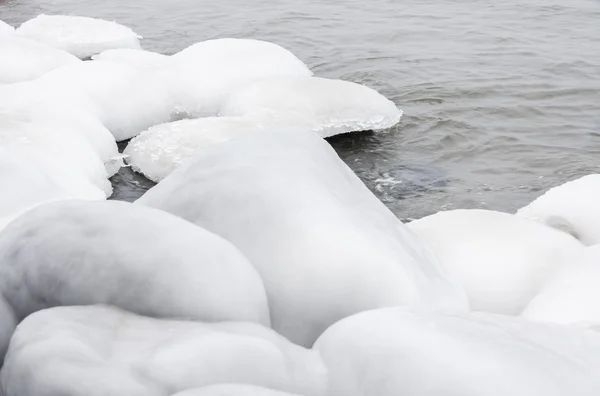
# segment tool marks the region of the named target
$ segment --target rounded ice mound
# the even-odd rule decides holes
[[[90,61],[52,71],[38,80],[58,90],[62,87],[71,87],[84,92],[95,106],[95,114],[107,129],[111,131],[117,141],[125,140],[135,136],[150,126],[170,121],[175,108],[175,98],[169,87],[169,82],[152,72],[113,62],[95,61]]]
[[[201,42],[193,45],[171,56],[170,69],[173,81],[181,96],[181,105],[192,117],[209,116],[215,116],[226,99],[231,93],[240,88],[245,84],[265,78],[298,76],[309,77],[312,73],[305,64],[289,51],[276,44],[260,40],[224,38]]]
[[[492,211],[472,209],[441,212],[409,223],[408,227],[436,254],[442,265],[466,290],[472,310],[513,315],[518,315],[539,291],[545,281],[561,266],[570,264],[573,257],[581,252],[583,246],[572,237],[551,228],[510,214]]]
[[[124,152],[128,157],[128,162],[134,170],[143,174],[151,180],[158,182],[170,174],[180,166],[188,162],[203,150],[226,141],[237,135],[259,130],[260,126],[243,118],[233,117],[207,117],[198,119],[186,119],[154,126],[143,132],[131,140]]]
[[[585,248],[583,254],[575,260],[574,264],[559,271],[545,284],[541,292],[532,300],[523,313],[524,317],[531,320],[545,322],[551,322],[563,324],[578,324],[588,326],[600,326],[600,245]]]
[[[0,34],[0,84],[10,84],[25,81],[32,80],[50,71],[65,65],[81,62],[80,60],[68,53],[31,40],[19,38],[14,36],[4,36]]]
[[[106,306],[60,307],[38,312],[30,316],[21,323],[14,335],[1,373],[2,395],[7,396],[62,396],[116,395],[139,396],[167,396],[184,390],[222,383],[249,384],[294,393],[323,396],[327,374],[318,353],[294,345],[269,329],[253,323],[227,322],[209,324],[198,322],[182,322],[147,318]],[[275,391],[268,396],[278,395]]]
[[[268,294],[273,328],[294,342],[308,347],[331,324],[354,313],[372,308],[408,304],[426,307],[450,306],[454,308],[464,308],[464,293],[446,278],[445,272],[415,236],[377,199],[337,155],[328,143],[310,131],[277,129],[244,134],[201,152],[187,165],[180,168],[151,189],[136,202],[170,212],[216,233],[235,244],[256,267],[262,276]]]
[[[298,395],[293,395],[289,393],[266,388],[252,385],[242,384],[218,384],[205,387],[192,389],[176,393],[174,396],[300,396]]]
[[[382,396],[415,395],[424,396],[529,396],[533,395],[556,396],[589,396],[600,393],[600,378],[595,374],[600,372],[600,334],[581,329],[532,323],[520,318],[488,314],[452,314],[413,312],[396,307],[362,313],[338,322],[326,331],[316,343],[314,349],[320,353],[329,371],[330,395],[361,396],[375,395]]]
[[[373,89],[352,82],[320,78],[293,78],[274,78],[253,83],[231,95],[220,111],[221,116],[242,116],[276,125],[300,127],[314,131],[324,138],[348,132],[387,129],[398,123],[403,113],[395,104]]]
[[[99,54],[92,56],[92,59],[98,61],[103,61],[114,62],[130,66],[139,67],[159,66],[170,58],[166,55],[140,49],[118,48],[120,49],[112,49],[104,51]]]
[[[551,189],[531,203],[518,211],[516,215],[537,221],[571,234],[588,246],[600,243],[600,198],[600,174],[591,174]]]
[[[1,20],[0,21],[0,36],[4,36],[6,35],[13,34],[15,30],[14,27]]]
[[[125,48],[137,49],[141,48],[138,35],[129,28],[114,22],[86,17],[59,15],[46,15],[42,14],[22,24],[16,31],[17,36],[25,37],[68,52],[81,59],[85,59],[108,49]]]
[[[263,283],[256,271],[241,253],[227,241],[190,223],[162,211],[118,201],[92,202],[69,200],[42,205],[28,212],[9,224],[0,235],[0,289],[19,319],[39,310],[54,306],[72,305],[111,304],[133,312],[154,317],[182,318],[208,321],[237,320],[269,324],[269,313]]]

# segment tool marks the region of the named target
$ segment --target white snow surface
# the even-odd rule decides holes
[[[80,60],[65,51],[59,50],[35,41],[17,37],[14,35],[4,35],[0,33],[0,84],[10,84],[34,79],[52,70],[68,64],[72,64],[81,62]]]
[[[262,126],[239,117],[206,117],[198,119],[186,119],[154,126],[132,139],[123,153],[128,156],[127,161],[135,171],[142,173],[151,180],[158,182],[170,174],[180,166],[190,161],[201,151],[224,142],[235,136],[260,130]]]
[[[581,252],[584,247],[577,240],[566,234],[535,222],[510,214],[486,210],[470,209],[445,211],[411,222],[407,226],[435,253],[442,265],[465,288],[472,310],[511,315],[518,315],[539,291],[546,280],[559,268],[572,263],[572,258]]]
[[[531,320],[545,322],[551,322],[563,324],[577,324],[585,326],[600,326],[600,245],[585,248],[581,255],[574,259],[576,265],[571,265],[556,273],[544,286],[541,292],[532,300],[523,313],[524,317]]]
[[[560,186],[551,189],[528,205],[518,210],[517,215],[538,221],[571,234],[580,240],[583,244],[588,245],[600,244],[600,174],[590,174],[576,180],[568,182]]]
[[[358,314],[334,324],[317,341],[314,349],[320,353],[329,371],[329,395],[360,396],[393,396],[404,395],[427,396],[591,396],[600,394],[600,334],[589,330],[533,323],[520,318],[489,314],[462,314],[416,312],[398,308],[389,308]]]
[[[268,294],[273,328],[297,344],[308,346],[331,324],[354,313],[373,308],[406,304],[429,307],[448,306],[464,308],[466,304],[463,291],[448,280],[445,273],[433,256],[407,228],[377,199],[339,157],[327,142],[309,131],[276,129],[245,134],[203,151],[189,164],[181,167],[150,190],[136,202],[167,211],[223,236],[237,246],[256,267],[262,276]]]
[[[23,23],[16,31],[16,35],[28,38],[68,52],[81,59],[85,59],[108,49],[124,48],[137,49],[141,48],[138,35],[129,28],[115,22],[86,17],[62,15],[47,15],[43,14]]]
[[[170,58],[162,54],[140,49],[118,48],[120,49],[112,49],[104,51],[99,54],[92,56],[92,60],[113,62],[136,67],[145,67],[160,66]]]
[[[309,68],[291,52],[276,44],[264,41],[248,39],[221,38],[197,43],[171,56],[170,61],[170,68],[171,78],[181,96],[181,106],[191,117],[215,116],[229,95],[246,84],[265,78],[276,77],[301,76],[307,77],[313,75]]]
[[[314,131],[324,138],[349,132],[387,129],[398,123],[403,113],[395,104],[373,89],[356,83],[346,81],[313,77],[288,77],[286,78],[275,78],[259,81],[249,85],[232,94],[221,109],[220,116],[243,116],[281,126],[294,126]]]
[[[77,200],[66,200],[38,206],[10,223],[0,234],[0,290],[20,321],[33,312],[53,306],[74,305],[111,304],[133,312],[154,317],[180,318],[210,321],[235,320],[255,322],[269,325],[269,314],[265,290],[261,278],[251,264],[232,244],[217,236],[177,217],[155,209],[119,201],[92,202]]]
[[[139,396],[168,396],[181,391],[221,383],[235,383],[255,385],[287,392],[318,396],[324,395],[327,373],[317,353],[294,345],[269,329],[253,323],[232,322],[210,323],[160,320],[139,316],[106,306],[88,306],[84,307],[59,307],[38,312],[30,316],[20,324],[12,340],[1,374],[2,395],[7,396],[97,396],[116,395]],[[255,391],[249,395],[284,396],[275,392],[268,393]]]
[[[13,34],[15,30],[14,27],[1,20],[0,21],[0,36],[11,35]]]
[[[172,396],[295,396],[289,393],[253,385],[241,384],[217,384],[199,388],[190,389],[185,391],[179,392]]]

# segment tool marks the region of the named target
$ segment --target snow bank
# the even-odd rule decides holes
[[[104,51],[99,54],[92,56],[92,60],[113,62],[136,67],[143,67],[160,66],[170,58],[163,54],[137,49],[119,48],[121,49],[112,49]]]
[[[46,204],[29,211],[8,225],[0,235],[0,289],[19,319],[39,310],[55,306],[107,303],[138,313],[155,317],[186,318],[210,321],[238,320],[269,324],[269,314],[264,287],[255,269],[230,243],[215,235],[167,213],[149,208],[118,201],[91,202],[71,200]]]
[[[218,384],[205,387],[192,389],[180,392],[172,396],[294,396],[292,394],[262,387],[252,385],[238,384]]]
[[[466,290],[472,310],[514,315],[518,315],[539,291],[544,282],[562,265],[570,264],[572,258],[584,248],[578,241],[568,235],[545,226],[510,214],[484,210],[454,210],[438,213],[412,222],[407,225],[436,255],[444,267]]]
[[[68,64],[80,63],[80,60],[68,53],[45,45],[34,41],[15,37],[14,35],[8,36],[0,34],[0,84],[8,84],[35,79],[49,71]]]
[[[3,396],[56,396],[63,395],[80,396],[101,395],[166,396],[188,389],[223,383],[250,384],[295,393],[322,396],[326,385],[326,371],[317,353],[295,346],[271,330],[255,324],[227,322],[212,324],[159,320],[138,316],[109,307],[92,306],[88,307],[61,307],[35,313],[20,324],[13,338],[1,374]],[[268,396],[277,396],[276,391]]]
[[[124,152],[124,154],[129,156],[127,160],[134,170],[143,174],[151,180],[158,182],[170,174],[180,166],[188,162],[203,150],[226,141],[232,137],[241,134],[259,130],[260,126],[242,118],[234,117],[208,117],[197,119],[187,119],[158,125],[150,128],[131,140]]]
[[[1,20],[0,21],[0,36],[11,35],[13,34],[15,30],[12,26]]]
[[[530,396],[534,395],[555,396],[592,396],[600,393],[600,334],[575,328],[535,324],[519,318],[488,314],[451,314],[412,312],[396,307],[359,314],[339,322],[327,330],[315,344],[315,349],[319,351],[329,371],[330,394],[349,396],[390,396],[407,395],[430,396]]]
[[[139,36],[127,27],[110,21],[85,17],[60,15],[46,15],[42,14],[22,24],[16,31],[17,36],[29,38],[45,44],[69,52],[82,60],[109,49],[124,48],[140,49]]]
[[[297,344],[310,345],[330,325],[340,319],[360,311],[377,307],[411,304],[427,307],[443,305],[462,307],[464,295],[446,277],[436,261],[413,234],[378,200],[340,159],[327,142],[309,131],[279,129],[245,134],[203,151],[189,165],[181,167],[146,193],[136,202],[170,212],[216,233],[231,241],[248,257],[262,275],[268,293],[273,328]]]
[[[296,57],[289,51],[273,43],[258,40],[225,38],[205,41],[195,44],[171,56],[171,68],[172,80],[181,94],[181,106],[194,118],[202,116],[213,116],[217,114],[224,101],[231,93],[245,84],[258,80],[271,77],[302,76],[307,77],[313,75],[305,64]]]
[[[600,326],[600,245],[586,248],[582,254],[574,259],[574,264],[556,273],[544,286],[541,293],[534,298],[524,311],[523,316],[528,319],[537,321],[567,324],[576,324]]]
[[[376,91],[365,86],[347,81],[318,78],[276,78],[256,82],[234,93],[225,103],[220,112],[222,116],[243,116],[281,126],[295,126],[314,131],[324,138],[343,133],[358,131],[386,129],[398,123],[402,114],[395,104]]]
[[[550,226],[569,233],[579,239],[583,244],[588,245],[600,244],[600,190],[600,174],[592,174],[551,189],[531,203],[518,211],[517,215],[544,223]]]

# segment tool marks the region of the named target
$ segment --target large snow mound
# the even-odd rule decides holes
[[[261,129],[259,125],[245,119],[236,117],[206,117],[198,119],[187,119],[153,126],[131,140],[124,152],[128,157],[127,161],[135,171],[142,173],[151,180],[158,182],[170,174],[180,166],[188,162],[203,150],[226,141],[235,136]]]
[[[289,393],[266,388],[252,385],[242,384],[217,384],[199,388],[190,389],[185,391],[179,392],[172,396],[295,396]]]
[[[104,51],[99,54],[92,56],[93,60],[114,62],[136,67],[148,67],[161,65],[169,59],[168,56],[158,53],[137,49],[120,48],[118,49],[112,49]]]
[[[314,131],[323,137],[327,137],[348,132],[387,129],[399,123],[402,113],[395,104],[376,91],[365,86],[347,81],[319,78],[293,78],[276,78],[256,82],[232,94],[226,102],[220,112],[221,116],[243,116],[281,126],[295,126]]]
[[[538,396],[590,396],[600,394],[600,335],[595,332],[574,328],[536,324],[519,318],[488,314],[451,314],[412,312],[397,307],[358,314],[337,323],[327,330],[315,344],[315,350],[319,351],[329,371],[329,394],[349,396],[390,396],[407,395],[430,396]]]
[[[6,36],[0,34],[0,84],[8,84],[35,79],[49,71],[68,64],[77,63],[81,61],[67,52],[44,45],[35,41],[16,37],[14,35]]]
[[[588,245],[600,244],[600,174],[592,174],[551,189],[531,203],[518,211],[517,215],[538,221],[571,234],[580,240],[583,244]]]
[[[222,322],[213,324],[160,320],[138,316],[117,309],[104,306],[62,307],[36,312],[21,323],[13,337],[1,374],[3,396],[90,396],[113,395],[142,396],[168,396],[183,390],[223,383],[249,384],[294,393],[318,396],[324,395],[327,374],[318,353],[293,345],[270,329],[251,323]],[[273,392],[268,396],[284,396]]]
[[[15,30],[14,27],[1,20],[0,21],[0,36],[3,36],[13,34]]]
[[[545,284],[541,292],[530,303],[524,311],[523,316],[531,320],[567,324],[578,324],[588,326],[600,326],[600,245],[585,248],[581,256],[574,258],[574,265],[569,266],[558,272]]]
[[[259,40],[224,38],[197,43],[173,55],[170,60],[171,65],[172,80],[181,96],[181,105],[192,117],[209,116],[216,116],[224,101],[231,93],[240,88],[245,84],[258,80],[271,77],[302,76],[307,77],[313,75],[307,66],[289,51],[276,44]]]
[[[39,310],[55,306],[107,303],[134,312],[154,317],[185,318],[209,321],[236,320],[269,324],[269,314],[264,286],[257,272],[244,256],[230,243],[203,229],[172,215],[158,210],[119,201],[92,202],[75,200],[67,200],[38,206],[10,223],[0,234],[0,289],[19,319]]]
[[[408,304],[429,307],[444,305],[461,308],[464,302],[463,292],[447,279],[444,272],[435,259],[413,234],[380,202],[338,156],[328,143],[310,131],[277,129],[245,134],[200,152],[194,161],[180,168],[151,189],[136,202],[167,211],[223,236],[237,246],[256,267],[261,274],[267,290],[273,328],[296,343],[308,346],[331,324],[354,313],[372,308]]]
[[[82,60],[109,49],[124,48],[140,49],[139,36],[128,27],[110,21],[85,17],[60,15],[46,15],[42,14],[22,24],[16,31],[17,36],[29,38],[48,45],[69,52]]]
[[[583,246],[571,236],[529,220],[505,213],[483,210],[453,210],[435,214],[409,223],[408,227],[434,252],[444,267],[466,290],[472,310],[513,315],[518,315],[539,291],[545,281],[560,267],[571,263],[571,258],[582,250]]]

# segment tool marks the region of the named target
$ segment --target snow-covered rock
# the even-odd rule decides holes
[[[242,384],[218,384],[199,388],[190,389],[185,391],[179,392],[171,396],[295,396],[289,393],[252,385]]]
[[[171,78],[181,96],[181,105],[192,117],[213,116],[217,114],[225,99],[233,92],[248,83],[258,80],[272,77],[311,76],[312,73],[307,66],[289,51],[276,44],[259,40],[224,38],[197,43],[171,56]]]
[[[261,129],[261,126],[239,117],[205,117],[198,119],[186,119],[153,126],[131,140],[124,152],[128,156],[127,161],[135,171],[142,173],[151,180],[158,182],[170,174],[180,166],[188,162],[203,150],[228,140],[237,135],[254,131]]]
[[[2,35],[0,32],[0,84],[10,84],[34,79],[52,70],[62,66],[82,62],[72,55],[64,51],[50,47],[35,41],[16,37],[13,35]]]
[[[400,395],[431,396],[539,396],[592,396],[600,393],[600,334],[582,329],[532,323],[520,318],[489,314],[452,314],[413,312],[397,308],[389,308],[358,314],[337,323],[327,330],[315,344],[315,350],[320,353],[329,371],[329,395],[360,396],[396,396]]]
[[[313,78],[289,77],[267,79],[248,85],[231,95],[220,111],[221,116],[242,116],[281,126],[295,126],[314,131],[323,137],[327,137],[348,132],[387,129],[399,123],[402,113],[395,104],[373,89],[352,82],[312,77]]]
[[[0,36],[12,35],[13,34],[15,30],[14,27],[1,20],[0,21]]]
[[[292,344],[271,330],[253,323],[227,322],[210,324],[198,322],[181,322],[155,319],[138,316],[113,308],[101,306],[61,307],[38,312],[30,316],[20,324],[12,340],[1,374],[2,394],[6,396],[97,396],[116,395],[139,396],[168,396],[184,390],[222,383],[249,384],[294,393],[318,396],[324,395],[327,373],[318,354]],[[267,396],[284,396],[273,392]]]
[[[83,60],[108,49],[124,48],[137,49],[141,48],[138,35],[129,28],[111,21],[78,16],[56,15],[46,15],[42,14],[22,24],[16,31],[17,36],[25,37],[68,52]]]
[[[121,49],[112,49],[104,51],[99,54],[92,56],[93,60],[114,62],[136,67],[148,67],[161,65],[169,59],[169,57],[163,54],[137,49],[119,48]]]
[[[600,244],[600,174],[591,174],[551,189],[531,203],[518,211],[517,215],[537,221],[571,234],[586,245]]]
[[[513,315],[518,315],[539,291],[546,280],[561,266],[571,264],[573,257],[581,252],[583,246],[571,236],[535,222],[510,214],[485,210],[453,210],[438,213],[409,223],[408,227],[435,253],[442,265],[466,290],[472,310]]]
[[[531,320],[546,322],[552,322],[564,324],[579,324],[589,326],[600,326],[600,245],[585,248],[583,253],[575,259],[573,264],[556,273],[544,286],[541,292],[532,300],[523,313],[524,317]]]
[[[269,324],[269,314],[264,286],[258,273],[243,255],[227,241],[199,227],[162,211],[118,201],[89,202],[76,200],[68,200],[41,205],[14,220],[0,234],[0,290],[19,320],[36,311],[54,306],[73,305],[110,304],[134,312],[154,317],[179,318],[210,321],[237,320]]]
[[[167,211],[223,236],[237,246],[256,267],[262,276],[268,294],[273,328],[294,342],[308,346],[331,324],[354,313],[372,308],[408,304],[429,307],[444,305],[460,308],[465,303],[463,292],[446,278],[445,272],[415,236],[377,199],[337,155],[328,143],[310,131],[277,129],[245,134],[203,151],[189,164],[180,168],[151,189],[136,202]]]

